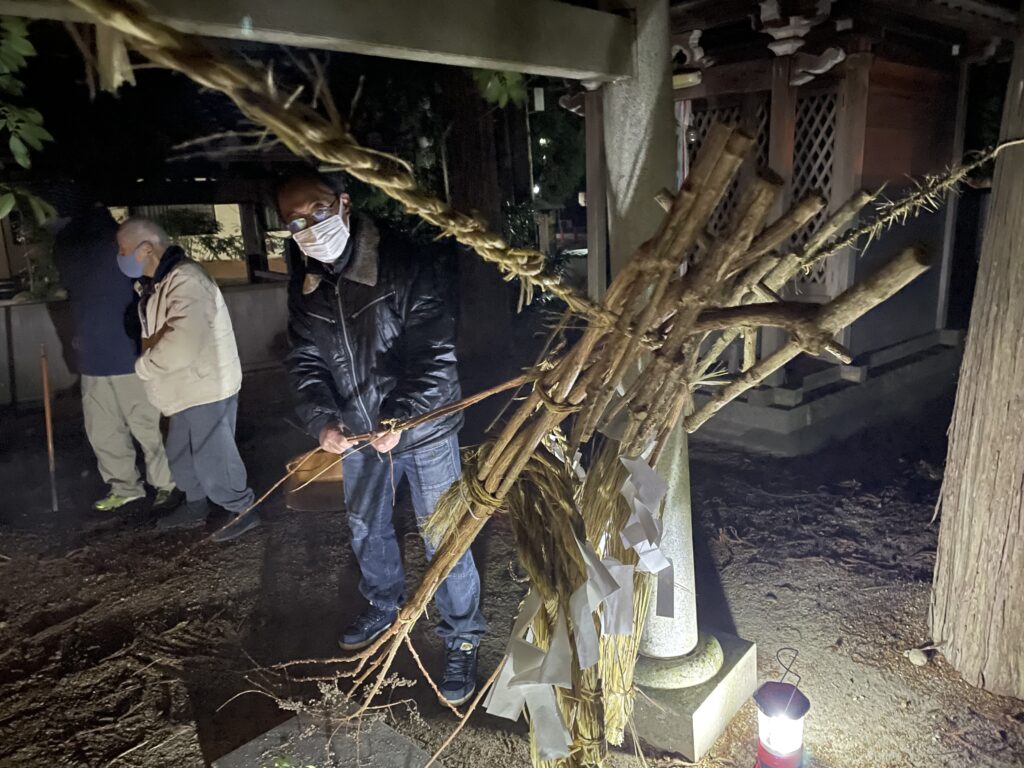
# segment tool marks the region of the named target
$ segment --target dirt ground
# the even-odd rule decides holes
[[[69,392],[57,402],[61,513],[50,512],[40,415],[36,411],[5,412],[0,427],[0,767],[45,766],[203,766],[290,716],[252,688],[267,681],[253,670],[284,660],[332,655],[342,626],[361,608],[344,519],[338,513],[289,513],[279,495],[267,502],[263,529],[230,545],[205,544],[201,533],[159,533],[123,517],[96,519],[86,509],[102,491],[82,430],[76,397]],[[938,526],[929,524],[940,480],[948,406],[921,425],[894,425],[892,436],[913,438],[916,448],[878,435],[801,460],[765,459],[695,445],[692,454],[701,621],[758,642],[760,679],[778,677],[777,650],[798,648],[796,668],[812,704],[805,728],[810,765],[825,768],[907,766],[1018,766],[1024,764],[1024,702],[987,695],[964,684],[939,655],[919,668],[903,652],[929,642],[925,615]],[[257,491],[279,477],[284,461],[311,446],[292,424],[286,386],[278,371],[248,376],[241,400],[239,443]],[[483,571],[485,611],[493,625],[481,651],[481,678],[486,678],[500,659],[524,587],[509,575],[513,554],[506,520],[494,519],[474,550]],[[443,757],[448,768],[521,766],[529,763],[524,726],[479,714]],[[421,684],[391,691],[393,706],[380,715],[431,751],[445,739],[455,722]],[[749,768],[754,759],[755,709],[748,703],[701,765]],[[408,503],[400,495],[400,523],[411,585],[424,566]],[[431,670],[439,664],[437,644],[426,621],[413,638]],[[279,692],[300,699],[317,695],[309,684],[278,679]],[[632,744],[608,760],[614,767],[639,765]],[[417,677],[411,661],[403,658],[399,672],[408,680]],[[464,434],[478,434],[484,416],[477,415]],[[674,764],[667,756],[649,756],[652,764]],[[467,393],[482,382],[466,381]]]

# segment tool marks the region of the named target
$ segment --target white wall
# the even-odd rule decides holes
[[[0,302],[0,405],[31,403],[42,400],[40,345],[45,344],[48,352],[51,386],[54,392],[72,388],[78,381],[76,363],[71,345],[72,328],[68,301],[22,303]],[[243,370],[252,370],[280,364],[287,350],[286,324],[287,320],[286,282],[224,287],[222,291],[232,319]]]

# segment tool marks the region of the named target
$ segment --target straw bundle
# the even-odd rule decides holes
[[[605,738],[609,744],[621,745],[634,708],[633,676],[654,581],[649,573],[635,572],[634,579],[633,632],[629,635],[602,635],[598,668],[603,692]],[[616,445],[609,441],[603,444],[583,486],[581,506],[585,520],[588,540],[599,544],[598,554],[605,558],[613,558],[624,564],[636,565],[637,557],[634,551],[625,547],[618,534],[623,528],[631,512],[619,491],[627,477],[626,469],[620,461]]]

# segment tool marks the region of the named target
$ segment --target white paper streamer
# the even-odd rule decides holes
[[[663,530],[662,522],[656,518],[654,512],[658,510],[668,490],[667,484],[646,462],[641,456],[633,459],[619,458],[630,474],[619,491],[633,511],[620,535],[623,544],[637,553],[639,560],[637,570],[658,575],[656,610],[658,617],[674,618],[674,570],[671,560],[661,552],[660,546]]]
[[[573,623],[577,654],[581,669],[588,669],[599,661],[599,639],[592,615],[608,597],[620,589],[620,585],[589,543],[580,541],[577,537],[576,542],[581,552],[587,572],[587,581],[573,593],[570,599],[570,612]]]
[[[610,558],[603,561],[609,572],[620,587],[605,599],[601,616],[602,624],[602,634],[607,635],[631,635],[634,630],[633,622],[634,600],[634,566],[620,563],[614,559]]]
[[[532,643],[532,631],[529,626],[543,605],[539,593],[532,590],[527,594],[515,623],[507,651],[504,666],[485,702],[486,710],[491,714],[513,720],[518,719],[525,705],[529,713],[539,753],[543,759],[555,759],[569,756],[571,739],[558,707],[554,687],[572,688],[572,654],[565,614],[559,611],[549,649],[544,651]]]
[[[531,685],[525,687],[526,705],[529,711],[531,723],[533,727],[539,755],[542,760],[552,760],[566,757],[570,755],[571,737],[563,722],[561,713],[558,707],[554,689],[551,685]]]
[[[511,688],[510,683],[513,676],[513,670],[510,658],[507,654],[502,661],[503,667],[498,677],[485,698],[484,705],[487,712],[493,715],[515,721],[519,719],[525,703],[524,688]]]

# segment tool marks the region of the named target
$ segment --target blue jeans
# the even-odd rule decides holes
[[[383,610],[397,609],[405,600],[405,577],[393,522],[393,490],[404,476],[408,480],[415,514],[420,528],[433,511],[441,495],[459,478],[461,471],[457,435],[453,435],[390,457],[367,448],[346,457],[343,461],[345,499],[354,552],[361,571],[360,591],[371,604]],[[441,618],[437,631],[450,648],[467,641],[476,646],[486,629],[486,622],[480,610],[480,580],[472,554],[467,551],[434,594]],[[434,547],[425,540],[427,560],[433,557]]]

